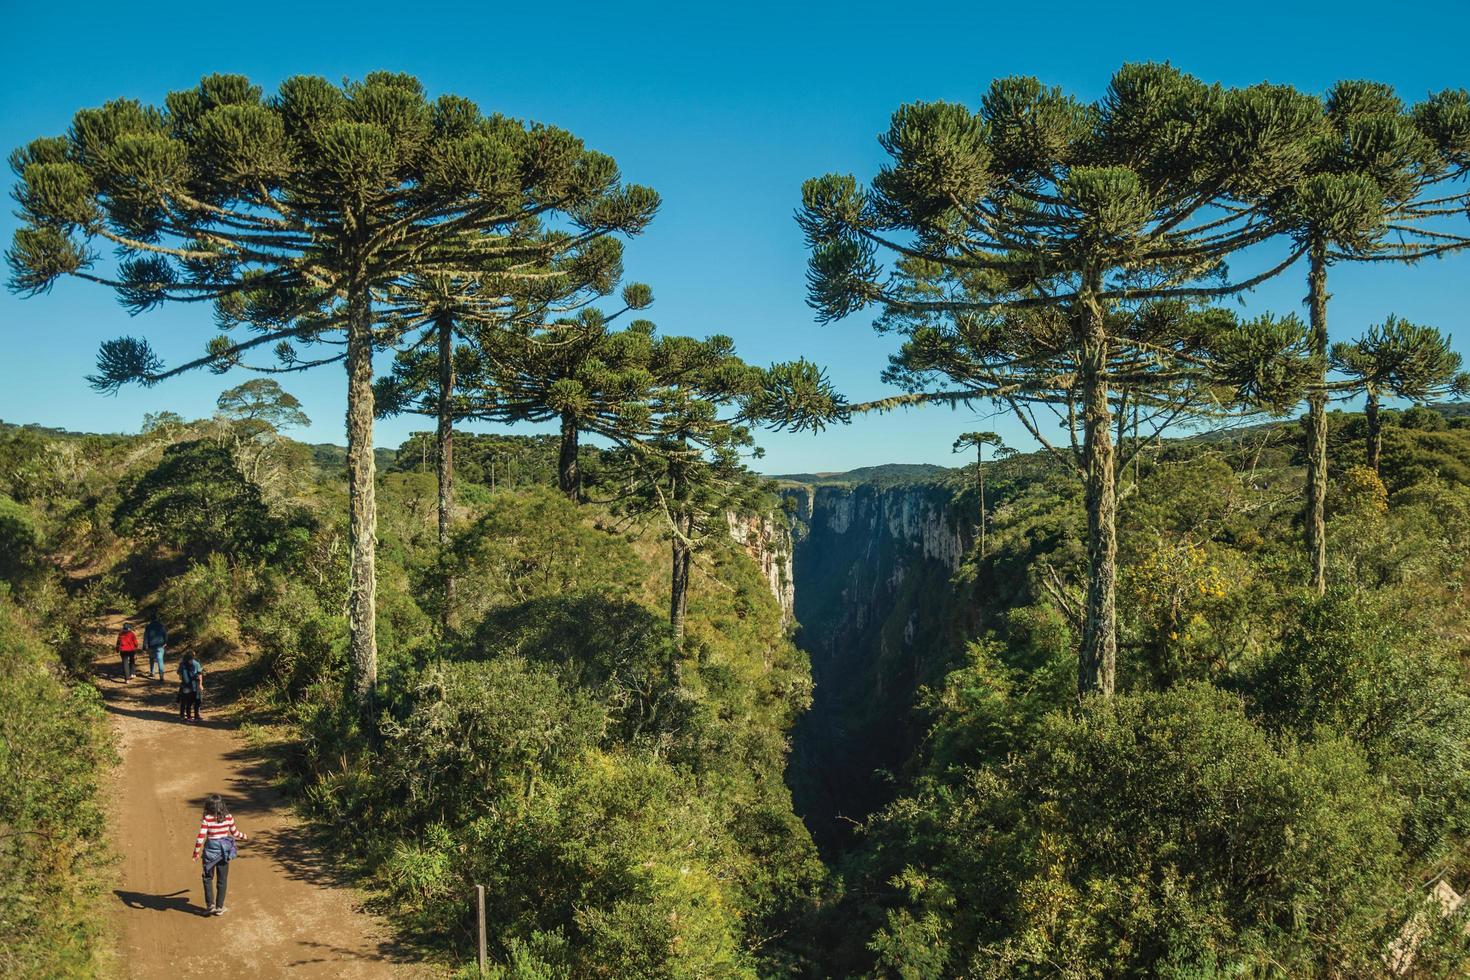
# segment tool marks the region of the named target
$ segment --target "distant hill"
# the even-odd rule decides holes
[[[944,476],[952,472],[952,468],[926,463],[889,463],[864,467],[842,472],[779,474],[769,477],[780,482],[814,485],[841,485],[865,483],[898,483],[923,482]]]
[[[309,444],[313,459],[322,468],[345,468],[347,460],[347,447],[331,443],[321,443],[319,444]],[[393,448],[375,447],[376,467],[380,470],[385,470],[391,467],[397,456],[397,450]]]
[[[78,438],[92,438],[100,435],[121,437],[123,434],[111,433],[103,434],[99,433],[79,432],[61,428],[44,426],[34,423],[13,423],[0,419],[0,431],[24,430],[53,439]]]

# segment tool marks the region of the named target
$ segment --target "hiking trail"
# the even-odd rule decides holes
[[[98,641],[106,652],[94,664],[97,684],[105,702],[119,760],[109,794],[109,845],[116,853],[113,912],[117,975],[128,977],[330,977],[348,980],[428,975],[409,964],[410,954],[394,945],[389,927],[360,908],[360,896],[341,880],[329,857],[315,846],[270,779],[270,763],[247,743],[219,699],[247,658],[241,652],[203,660],[206,684],[202,722],[186,723],[179,719],[176,670],[186,646],[168,648],[165,681],[148,678],[146,653],[139,651],[134,679],[125,685],[112,644],[124,616],[110,616],[98,622]],[[189,860],[205,797],[220,792],[249,840],[241,843],[230,872],[225,916],[204,916],[200,864]]]

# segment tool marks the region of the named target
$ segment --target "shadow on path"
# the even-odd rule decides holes
[[[117,889],[113,892],[129,909],[160,911],[177,911],[199,916],[204,914],[203,906],[194,905],[189,898],[190,889],[181,889],[171,893],[157,895],[140,892]]]

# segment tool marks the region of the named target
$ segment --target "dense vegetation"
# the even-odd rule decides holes
[[[27,429],[6,430],[7,475],[50,479],[23,504],[4,499],[2,530],[20,564],[6,572],[27,594],[67,604],[58,622],[128,602],[164,609],[180,640],[208,655],[240,646],[258,650],[257,720],[279,722],[290,774],[311,814],[382,891],[407,931],[457,957],[470,949],[473,885],[488,886],[495,956],[568,976],[733,976],[782,971],[793,954],[777,939],[811,907],[824,873],[783,781],[789,729],[810,700],[810,673],[759,570],[732,539],[711,540],[694,566],[685,639],[677,644],[667,616],[668,556],[657,525],[557,494],[557,441],[531,437],[461,437],[487,461],[463,467],[450,563],[458,586],[455,629],[439,633],[435,477],[411,438],[379,480],[381,707],[372,729],[361,725],[348,687],[341,473],[273,430],[223,417],[191,423],[169,421],[138,437],[85,440]],[[98,758],[71,749],[97,725],[96,694],[84,683],[63,694],[59,678],[41,669],[39,648],[17,627],[5,694],[17,725],[69,698],[82,706],[36,729],[37,746],[55,746],[57,773],[90,799]],[[6,806],[38,806],[39,762],[7,769]],[[96,602],[67,599],[55,562],[91,570]],[[291,459],[289,485],[282,470],[266,485],[246,476],[261,452]],[[591,492],[599,494],[600,451],[584,446]],[[75,642],[68,666],[84,672],[91,651]],[[46,816],[25,811],[6,823],[29,829]],[[488,484],[491,458],[505,464],[494,488]],[[60,915],[46,925],[63,933],[73,925]],[[90,930],[80,930],[74,948],[85,951]],[[86,822],[91,802],[66,819]]]
[[[1363,415],[1331,413],[1330,449],[1341,461],[1328,499],[1333,589],[1320,598],[1307,585],[1297,523],[1303,442],[1295,426],[1268,426],[1210,439],[1167,443],[1124,481],[1120,524],[1123,567],[1119,695],[1077,707],[1073,686],[1082,575],[1080,487],[1044,457],[1024,456],[994,464],[988,483],[996,499],[987,558],[972,552],[944,591],[929,571],[922,619],[905,590],[862,637],[875,648],[841,653],[878,662],[841,726],[878,744],[902,746],[883,805],[845,845],[817,932],[827,975],[970,976],[1063,975],[1372,975],[1385,972],[1385,954],[1437,880],[1463,885],[1470,868],[1470,770],[1462,750],[1470,733],[1470,697],[1463,658],[1470,622],[1465,600],[1470,549],[1470,429],[1433,411],[1394,412],[1385,428],[1382,482],[1363,466]],[[1415,962],[1428,976],[1463,968],[1463,919],[1436,914]],[[958,477],[948,483],[958,514],[973,513],[975,487]]]
[[[112,755],[103,729],[101,699],[93,687],[77,678],[90,654],[82,639],[83,618],[106,601],[105,590],[94,587],[69,596],[48,556],[51,549],[85,532],[86,514],[65,514],[68,483],[84,468],[80,454],[116,440],[56,441],[26,430],[0,429],[0,485],[10,492],[0,492],[0,932],[0,976],[86,976],[98,969],[101,931],[95,908],[108,863],[97,830],[103,820],[99,786]]]
[[[884,803],[824,869],[785,789],[786,735],[810,699],[810,676],[766,584],[733,542],[710,550],[697,566],[684,647],[662,613],[667,574],[658,532],[556,492],[556,440],[502,438],[485,444],[536,463],[542,484],[495,489],[465,480],[452,555],[461,613],[452,633],[438,634],[431,581],[438,568],[434,474],[409,443],[380,480],[384,678],[379,730],[363,730],[352,707],[346,667],[340,472],[306,464],[289,491],[242,482],[233,424],[217,419],[111,439],[7,429],[4,473],[24,499],[4,501],[8,586],[28,612],[5,605],[7,750],[68,793],[38,797],[29,777],[5,785],[6,824],[46,830],[48,849],[11,849],[6,860],[45,863],[55,913],[26,920],[17,894],[5,913],[24,937],[13,956],[57,956],[84,973],[92,932],[83,913],[98,869],[77,852],[103,759],[92,688],[66,680],[88,655],[76,626],[127,594],[163,605],[188,641],[207,651],[242,644],[259,649],[257,708],[280,723],[290,774],[308,810],[350,853],[411,935],[459,957],[469,948],[468,893],[485,883],[491,897],[493,950],[507,976],[902,975],[1372,973],[1426,898],[1425,881],[1462,882],[1470,867],[1470,697],[1462,666],[1470,544],[1470,429],[1458,416],[1385,411],[1381,481],[1365,469],[1362,415],[1331,414],[1331,451],[1344,461],[1328,502],[1335,585],[1324,598],[1305,587],[1295,519],[1302,441],[1292,425],[1165,444],[1123,482],[1123,665],[1117,698],[1077,707],[1073,688],[1081,510],[1077,485],[1044,454],[987,462],[992,513],[988,555],[972,551],[947,585],[929,590],[909,688],[885,661],[887,701],[870,705],[902,752]],[[1459,919],[1431,916],[1414,963],[1432,973],[1460,962]],[[976,489],[968,469],[918,487],[969,514]],[[63,582],[52,559],[93,574]],[[276,450],[309,460],[309,450],[280,439]],[[173,508],[180,492],[210,505]]]

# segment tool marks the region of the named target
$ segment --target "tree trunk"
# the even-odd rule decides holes
[[[688,539],[692,531],[693,518],[684,514],[683,502],[686,495],[685,479],[680,459],[671,468],[670,501],[674,508],[673,519],[674,534],[671,555],[670,622],[677,641],[684,637],[692,558],[692,554]],[[684,441],[680,438],[681,450]]]
[[[1367,465],[1376,475],[1380,475],[1380,463],[1382,444],[1381,421],[1379,413],[1379,396],[1375,387],[1370,386],[1367,390],[1366,418],[1367,436]]]
[[[373,441],[374,397],[372,386],[373,326],[370,294],[366,285],[355,280],[349,285],[347,362],[348,384],[347,413],[350,561],[348,615],[349,619],[349,644],[353,689],[365,714],[370,716],[376,677],[377,658],[375,628],[375,558],[376,538],[375,463]]]
[[[692,551],[688,544],[676,534],[673,541],[672,554],[670,605],[670,622],[676,639],[682,640],[685,632],[689,589],[692,566]],[[688,534],[684,519],[676,517],[675,525]]]
[[[1084,437],[1083,450],[1088,531],[1088,582],[1079,665],[1078,694],[1112,696],[1115,684],[1117,644],[1116,627],[1117,540],[1116,535],[1116,478],[1108,390],[1107,361],[1108,346],[1102,311],[1096,300],[1086,295],[1078,302],[1083,319],[1081,344],[1084,409]]]
[[[439,379],[437,444],[438,510],[438,539],[443,580],[443,604],[441,624],[446,631],[450,628],[455,600],[455,582],[447,561],[453,503],[453,414],[452,409],[455,380],[453,357],[453,321],[448,315],[440,315],[438,322],[438,357]]]
[[[578,463],[579,430],[574,417],[570,412],[564,412],[561,417],[561,437],[558,470],[558,485],[562,492],[575,503],[580,499],[580,484],[581,476]]]
[[[1311,243],[1309,273],[1309,339],[1313,378],[1308,394],[1306,507],[1304,516],[1305,542],[1311,567],[1310,586],[1321,596],[1326,590],[1325,506],[1327,491],[1327,420],[1326,414],[1327,316],[1327,266],[1325,242],[1318,239]]]
[[[985,499],[983,467],[983,443],[977,445],[977,484],[979,500],[979,554],[982,561],[986,555],[986,519],[987,515]]]

